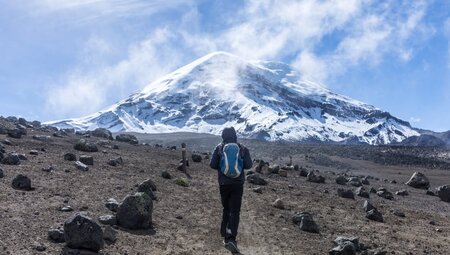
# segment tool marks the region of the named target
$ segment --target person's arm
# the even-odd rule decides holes
[[[253,162],[250,155],[249,151],[245,146],[244,149],[244,154],[243,161],[244,165],[243,167],[244,169],[248,169],[252,168],[253,164]]]
[[[214,151],[210,161],[210,167],[214,169],[218,170],[220,165],[220,161],[219,146],[217,146]]]

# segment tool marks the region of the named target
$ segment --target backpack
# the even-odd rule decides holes
[[[243,170],[243,159],[240,145],[236,143],[221,144],[221,149],[220,170],[225,176],[232,178],[238,178],[241,174]]]

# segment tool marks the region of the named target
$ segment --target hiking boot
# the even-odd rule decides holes
[[[239,254],[240,252],[235,241],[229,241],[225,243],[225,248],[231,252],[231,253],[235,254]]]

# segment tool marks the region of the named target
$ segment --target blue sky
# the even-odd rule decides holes
[[[14,115],[43,121],[79,117],[98,111],[140,89],[155,79],[212,51],[226,51],[248,59],[284,61],[300,71],[305,78],[324,84],[332,90],[376,106],[410,122],[413,126],[439,131],[450,130],[450,4],[449,0],[393,0],[389,1],[369,0],[299,0],[201,1],[187,0],[155,1],[135,0],[0,0],[0,116]]]

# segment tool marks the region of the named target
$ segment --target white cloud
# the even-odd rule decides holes
[[[211,51],[221,50],[231,52],[244,58],[274,60],[291,59],[291,64],[302,72],[305,78],[325,82],[332,78],[360,65],[371,67],[379,65],[384,60],[393,56],[406,62],[414,58],[415,46],[428,38],[435,31],[426,25],[423,19],[427,8],[427,2],[422,0],[413,1],[343,0],[270,0],[266,1],[250,0],[225,21],[222,30],[205,32],[201,19],[202,15],[195,6],[194,1],[163,1],[87,0],[65,1],[47,0],[36,2],[44,10],[54,12],[64,10],[85,10],[89,19],[130,15],[146,15],[182,5],[189,5],[183,15],[169,24],[162,25],[144,40],[131,45],[125,58],[112,64],[100,62],[114,51],[108,40],[93,36],[88,42],[82,54],[81,66],[76,70],[69,73],[63,82],[64,86],[55,86],[49,93],[48,108],[63,117],[70,113],[74,116],[82,115],[94,112],[108,103],[111,93],[123,97],[175,68]],[[94,92],[99,99],[93,100]]]
[[[109,51],[108,45],[103,42],[99,42],[95,39],[89,40],[88,45],[81,58],[89,58],[89,61],[84,62],[78,69],[67,74],[65,78],[57,84],[53,84],[47,91],[47,110],[51,112],[56,116],[60,118],[68,115],[77,116],[92,113],[107,105],[112,100],[116,101],[129,95],[130,92],[141,88],[151,81],[171,71],[179,65],[182,53],[175,48],[164,48],[170,41],[173,34],[166,29],[159,29],[143,41],[129,47],[127,58],[111,66],[105,66],[98,62],[90,60],[100,59],[96,54],[102,55],[105,51]],[[91,51],[90,49],[103,49],[103,51]]]

